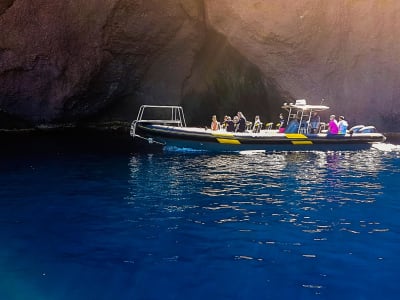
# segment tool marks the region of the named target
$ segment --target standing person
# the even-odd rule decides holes
[[[328,134],[338,134],[338,128],[339,130],[338,126],[337,119],[336,121],[335,115],[331,115],[330,118],[330,120],[328,124]]]
[[[313,111],[310,120],[310,125],[311,133],[318,133],[319,131],[320,121],[320,117],[316,111]]]
[[[243,113],[239,111],[237,114],[238,120],[239,118],[238,123],[237,133],[238,132],[245,132],[246,128],[246,119],[243,114]]]
[[[211,130],[216,131],[217,129],[218,131],[220,127],[220,123],[217,120],[217,119],[216,115],[213,115],[212,117],[211,126]]]
[[[348,126],[348,122],[344,119],[344,116],[339,116],[338,129],[338,134],[346,134]]]

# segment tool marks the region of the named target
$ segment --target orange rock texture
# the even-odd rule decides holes
[[[351,0],[325,1],[312,0],[292,1],[288,0],[272,1],[237,1],[222,0],[218,1],[207,1],[207,11],[208,21],[214,29],[226,36],[230,44],[258,67],[266,78],[273,78],[281,88],[295,98],[305,98],[317,104],[324,98],[326,104],[332,107],[334,112],[345,115],[354,122],[374,122],[386,127],[391,125],[385,122],[398,123],[392,129],[399,128],[400,80],[399,72],[400,62],[400,45],[397,41],[400,33],[400,2],[395,0],[382,1],[378,0],[355,1]]]
[[[2,0],[0,6],[0,118],[5,115],[38,123],[79,121],[89,118],[97,120],[133,120],[139,104],[183,104],[194,122],[200,122],[214,113],[221,115],[241,110],[251,118],[252,114],[261,114],[265,120],[274,120],[282,103],[304,98],[310,103],[324,103],[332,107],[332,113],[346,116],[350,123],[374,124],[381,130],[397,130],[400,125],[400,44],[398,40],[400,32],[400,0],[342,0],[332,1],[310,0],[258,0],[98,0],[56,1],[44,0],[32,1]]]

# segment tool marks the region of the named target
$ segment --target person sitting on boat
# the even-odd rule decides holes
[[[338,134],[346,134],[348,126],[348,122],[345,120],[344,116],[339,116],[338,129]]]
[[[262,121],[261,123],[260,118],[257,114],[257,116],[255,116],[255,119],[252,130],[255,133],[259,133],[261,129],[262,125]]]
[[[224,119],[220,127],[221,127],[221,129],[226,131],[228,123],[228,116],[226,115],[225,114]]]
[[[300,123],[298,118],[295,118],[289,122],[287,127],[286,127],[284,132],[287,133],[297,133],[299,129]]]
[[[243,114],[243,113],[239,111],[237,114],[238,120],[238,125],[236,129],[236,132],[245,132],[246,128],[246,119]]]
[[[238,132],[239,122],[239,118],[236,114],[236,116],[234,116],[233,120],[234,132]]]
[[[313,111],[310,120],[310,132],[313,133],[318,133],[320,124],[320,117],[316,111]]]
[[[335,115],[331,115],[330,118],[330,120],[328,124],[328,134],[338,134],[339,129],[338,126],[338,125]]]
[[[227,132],[234,132],[235,130],[235,124],[232,120],[230,116],[227,116],[226,124],[226,128],[225,126]]]
[[[282,113],[279,115],[279,119],[278,128],[280,133],[285,132],[286,124],[286,119],[285,121],[284,117]]]
[[[217,120],[217,119],[216,115],[213,115],[212,118],[211,126],[211,130],[215,131],[220,129],[220,124]]]

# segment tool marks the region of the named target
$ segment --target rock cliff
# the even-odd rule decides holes
[[[272,78],[285,91],[295,98],[305,98],[317,103],[322,99],[338,114],[345,114],[353,123],[364,122],[371,122],[388,130],[399,130],[399,91],[400,44],[396,41],[400,31],[400,1],[381,1],[377,0],[357,1],[344,0],[332,1],[305,0],[299,1],[282,0],[278,1],[222,1],[207,1],[208,22],[218,31],[227,37],[231,45],[237,49],[248,59],[259,67],[265,78]]]
[[[0,127],[14,126],[23,120],[35,123],[74,122],[85,120],[131,120],[141,103],[184,104],[189,119],[195,123],[207,122],[210,114],[231,114],[240,109],[250,116],[258,112],[267,120],[274,120],[282,102],[304,97],[315,104],[324,99],[335,114],[343,114],[353,123],[375,124],[381,130],[398,130],[400,123],[400,110],[397,105],[400,94],[400,45],[397,40],[400,29],[400,2],[395,0],[335,1],[303,0],[299,1],[245,0],[241,1],[221,0],[98,0],[56,1],[44,0],[32,1],[2,0],[0,6]]]

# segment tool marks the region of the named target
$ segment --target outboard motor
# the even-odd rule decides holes
[[[376,128],[373,126],[366,126],[362,128],[359,131],[359,133],[373,133],[377,132]]]
[[[354,126],[349,130],[350,134],[355,133],[361,132],[359,131],[366,126],[362,125],[357,125],[355,126]]]

